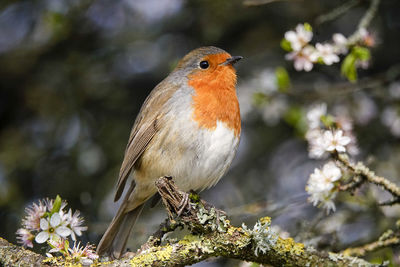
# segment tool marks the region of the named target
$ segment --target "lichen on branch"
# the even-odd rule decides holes
[[[161,177],[156,184],[169,215],[169,223],[162,223],[162,229],[148,240],[135,255],[128,253],[122,259],[106,262],[95,263],[95,266],[187,266],[214,257],[226,257],[275,266],[374,266],[379,266],[367,262],[362,259],[329,252],[320,252],[311,247],[307,247],[300,243],[295,242],[292,238],[281,238],[271,228],[271,219],[267,217],[259,219],[255,226],[251,229],[244,225],[237,227],[231,225],[224,212],[202,200],[195,194],[180,191],[174,184],[171,178]],[[14,266],[22,261],[16,260],[14,255],[21,253],[37,264],[45,265],[44,257],[17,246],[12,245],[0,238],[1,243],[0,250],[0,264],[7,266]],[[179,226],[183,226],[189,229],[192,233],[177,241],[170,240],[165,244],[160,244],[164,234],[174,230]]]
[[[181,266],[193,264],[210,258],[220,256],[276,266],[375,266],[363,260],[334,253],[320,252],[296,242],[291,238],[283,239],[270,229],[271,220],[267,217],[261,218],[251,230],[247,226],[238,227],[232,226],[222,211],[218,210],[210,204],[198,198],[198,196],[180,191],[174,184],[171,178],[161,177],[156,183],[159,192],[168,211],[169,216],[174,225],[183,225],[193,232],[179,241],[159,246],[152,246],[155,242],[153,236],[129,262],[134,266]],[[181,215],[177,216],[177,210]],[[172,226],[171,230],[177,228]]]

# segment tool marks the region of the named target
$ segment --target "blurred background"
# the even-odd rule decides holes
[[[317,66],[310,72],[297,72],[290,61],[285,60],[285,51],[279,47],[285,32],[300,23],[309,22],[314,28],[314,41],[323,42],[338,32],[347,36],[354,32],[360,19],[368,8],[369,1],[354,1],[355,7],[335,20],[321,23],[320,16],[347,2],[340,0],[321,1],[313,0],[276,2],[264,5],[248,6],[241,0],[123,0],[119,1],[103,0],[44,0],[30,1],[2,0],[0,4],[0,236],[14,242],[26,205],[45,197],[53,198],[58,194],[69,203],[69,207],[80,210],[89,228],[81,240],[97,243],[119,205],[112,202],[117,177],[132,124],[146,96],[174,67],[180,58],[192,49],[206,45],[218,46],[233,54],[245,57],[238,65],[238,92],[242,115],[242,138],[237,156],[228,174],[213,188],[202,193],[203,198],[226,211],[235,225],[245,222],[251,227],[259,217],[270,216],[277,231],[318,248],[336,251],[376,240],[384,230],[393,227],[400,214],[399,207],[381,207],[376,203],[390,198],[374,186],[364,186],[352,196],[348,193],[340,193],[336,201],[337,211],[329,215],[307,202],[307,194],[304,189],[310,173],[323,163],[308,158],[307,144],[304,139],[306,110],[315,103],[327,102],[329,112],[345,117],[353,122],[358,144],[357,158],[366,162],[379,174],[400,184],[400,2],[393,0],[381,1],[377,15],[369,29],[375,41],[368,68],[359,72],[360,82],[352,84],[340,75],[340,65]],[[160,205],[143,214],[135,227],[130,246],[135,251],[167,216]],[[367,256],[369,260],[390,260],[393,265],[399,264],[399,250],[384,249]],[[278,67],[286,68],[292,83],[284,90],[279,90],[275,74]],[[240,266],[242,262],[224,259],[213,259],[197,266]]]

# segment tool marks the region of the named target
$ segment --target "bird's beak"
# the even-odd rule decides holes
[[[240,56],[233,56],[229,58],[224,62],[220,64],[222,65],[232,65],[236,63],[244,57]]]

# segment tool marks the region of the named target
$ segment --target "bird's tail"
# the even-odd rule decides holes
[[[118,211],[103,236],[98,245],[97,250],[97,255],[105,255],[110,256],[113,258],[119,258],[123,254],[128,240],[132,229],[143,208],[144,204],[142,204],[130,211],[126,212],[126,208],[128,201],[129,196],[133,188],[131,187],[127,194]]]

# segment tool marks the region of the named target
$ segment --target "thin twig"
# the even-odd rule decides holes
[[[392,231],[393,230],[389,230],[383,234],[379,239],[379,240],[357,247],[352,248],[348,248],[345,250],[341,252],[341,253],[345,255],[352,256],[362,257],[366,255],[367,253],[378,250],[379,249],[387,247],[391,247],[400,245],[400,241],[399,236],[395,235]],[[386,238],[385,235],[389,235]]]
[[[297,1],[297,2],[302,0],[244,0],[243,5],[248,6],[257,6],[264,5],[276,2],[285,1],[290,1],[294,2]]]
[[[347,2],[330,11],[329,13],[321,15],[316,18],[315,22],[317,25],[320,24],[326,23],[326,22],[334,20],[348,11],[359,4],[361,2],[358,0],[351,0]]]
[[[368,27],[372,20],[375,16],[378,10],[380,0],[371,0],[371,4],[370,6],[360,21],[357,27],[357,29],[348,39],[348,43],[351,44],[355,44],[360,38],[360,30]]]
[[[342,191],[349,191],[351,192],[360,187],[365,181],[361,176],[354,176],[351,180],[351,181],[345,184],[341,185],[340,184],[339,190]]]
[[[359,29],[368,27],[375,15],[378,9],[378,8],[380,1],[381,0],[371,0],[371,4],[369,8],[361,20],[358,26]]]
[[[379,203],[380,206],[390,206],[400,203],[400,199],[398,198],[393,198],[390,200]]]
[[[378,176],[361,162],[354,164],[350,162],[347,155],[345,154],[333,153],[333,157],[341,163],[348,169],[356,175],[361,177],[367,181],[374,184],[379,186],[385,190],[391,193],[394,198],[400,199],[400,188],[394,183],[381,176]]]

